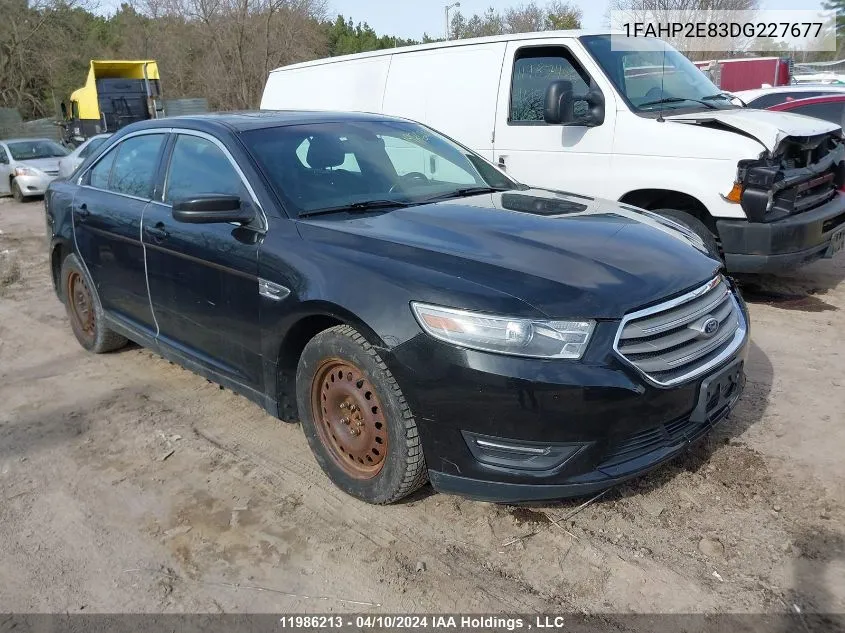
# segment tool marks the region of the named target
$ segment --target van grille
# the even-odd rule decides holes
[[[697,289],[673,300],[624,316],[614,347],[618,354],[652,381],[663,386],[673,385],[699,376],[720,363],[733,353],[744,341],[747,328],[744,317],[733,292],[723,277],[719,276]]]

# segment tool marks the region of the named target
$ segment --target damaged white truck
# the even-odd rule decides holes
[[[845,147],[840,127],[801,115],[746,109],[720,90],[684,56],[660,39],[627,37],[623,44],[607,33],[548,32],[436,43],[321,60],[280,68],[270,73],[262,101],[263,109],[357,110],[401,116],[420,121],[451,136],[490,159],[509,174],[528,184],[613,199],[669,216],[698,234],[714,256],[722,258],[731,273],[776,272],[791,269],[822,257],[831,257],[845,245]],[[445,178],[450,168],[410,142],[408,148],[390,147],[387,151],[419,152],[407,161],[409,173],[430,179]],[[362,169],[345,161],[332,169]]]

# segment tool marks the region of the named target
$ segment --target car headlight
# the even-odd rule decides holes
[[[595,325],[593,320],[541,320],[492,315],[412,302],[411,307],[422,329],[434,338],[460,346],[478,350],[518,356],[553,359],[580,359],[584,353]]]
[[[25,167],[15,167],[15,176],[36,176],[40,174],[36,169]]]

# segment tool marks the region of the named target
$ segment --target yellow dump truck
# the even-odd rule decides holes
[[[96,134],[116,131],[129,123],[163,116],[159,72],[156,60],[92,60],[85,85],[71,93],[69,107],[65,102],[61,103],[66,143],[75,145]]]

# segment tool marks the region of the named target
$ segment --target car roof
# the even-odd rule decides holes
[[[790,110],[797,107],[807,105],[826,103],[845,102],[845,94],[833,94],[831,95],[825,95],[792,100],[770,106],[766,109],[779,111],[784,110]]]
[[[387,115],[356,112],[312,111],[291,110],[263,110],[255,111],[209,113],[156,119],[133,124],[124,129],[134,130],[156,128],[186,128],[209,132],[226,130],[238,133],[251,130],[313,123],[377,121],[407,121],[400,118]]]
[[[836,93],[841,92],[845,93],[845,85],[841,84],[790,84],[786,85],[738,91],[731,91],[731,94],[735,95],[746,101],[754,99],[767,94],[775,94],[783,92],[810,92],[827,91]]]

